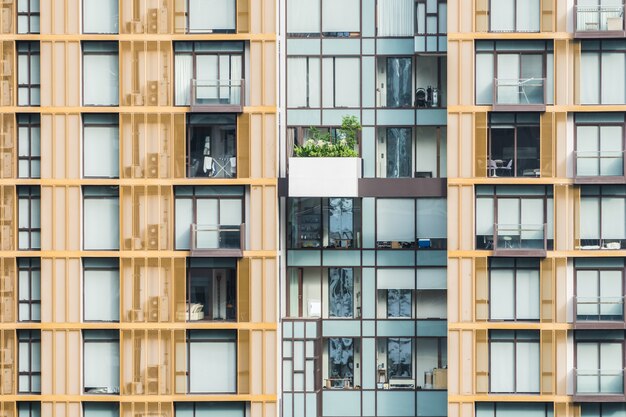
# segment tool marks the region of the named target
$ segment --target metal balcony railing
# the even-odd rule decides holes
[[[576,32],[599,32],[624,31],[624,6],[577,6],[575,8],[575,24]]]
[[[191,252],[192,256],[238,257],[243,255],[245,236],[245,223],[237,226],[191,224]]]
[[[510,251],[547,251],[547,226],[545,223],[536,225],[530,224],[496,224],[494,226],[494,250],[503,252]]]
[[[191,105],[192,111],[234,112],[242,112],[245,98],[244,92],[245,80],[241,79],[235,80],[226,79],[214,80],[204,80],[192,79],[191,84]]]
[[[624,301],[624,296],[602,297],[576,296],[576,321],[623,321]]]
[[[624,150],[621,151],[575,151],[576,161],[576,177],[605,176],[624,176]]]
[[[624,369],[606,370],[593,370],[575,369],[576,381],[576,394],[581,395],[589,395],[624,394]]]
[[[510,79],[496,78],[494,81],[494,89],[493,106],[545,106],[546,102],[546,91],[545,86],[546,82],[546,78],[526,78]]]

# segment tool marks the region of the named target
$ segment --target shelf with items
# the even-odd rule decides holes
[[[301,215],[297,230],[298,242],[298,247],[303,248],[320,248],[322,245],[322,233],[321,214],[315,214],[305,214]]]

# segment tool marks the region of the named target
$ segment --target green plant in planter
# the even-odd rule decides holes
[[[358,157],[358,153],[356,149],[358,133],[362,128],[358,120],[355,116],[344,116],[342,119],[342,125],[337,131],[337,138],[333,140],[330,132],[324,133],[313,127],[310,128],[310,138],[301,146],[296,145],[294,149],[294,153],[296,157]]]

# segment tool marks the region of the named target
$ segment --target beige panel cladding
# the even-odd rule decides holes
[[[120,249],[125,250],[147,250],[152,251],[173,249],[172,230],[173,195],[171,186],[121,186],[120,191],[120,222],[121,236]]]
[[[273,417],[277,415],[278,411],[278,407],[276,403],[272,402],[266,402],[262,403],[258,402],[251,402],[251,410],[250,417]]]
[[[175,331],[165,330],[128,330],[121,332],[120,376],[121,380],[121,394],[126,395],[172,395],[172,384],[174,372],[173,354],[174,350]]]
[[[120,407],[120,416],[123,417],[149,416],[172,417],[174,412],[174,407],[173,403],[161,402],[133,402],[131,403],[122,403]]]
[[[82,285],[81,262],[79,258],[58,258],[52,259],[46,258],[42,258],[41,265],[41,321],[44,323],[79,323],[81,320],[81,314],[82,296],[81,291]]]
[[[81,130],[81,119],[79,114],[42,114],[41,119],[41,175],[42,179],[75,179],[80,178],[82,169],[80,165],[82,160],[80,138],[82,137]]]
[[[448,33],[467,33],[473,31],[473,23],[472,19],[474,15],[473,8],[473,1],[469,0],[464,1],[452,1],[448,2]]]
[[[481,287],[474,288],[474,283],[473,272],[476,268],[476,276],[480,273],[478,264],[484,263],[482,258],[473,259],[469,258],[449,258],[447,271],[448,275],[448,321],[451,323],[472,322],[475,314],[482,314],[484,307],[481,302],[479,306],[480,295],[479,290]],[[476,292],[476,313],[474,313],[473,293]]]
[[[260,41],[252,40],[250,43],[250,62],[255,64],[250,65],[248,71],[250,80],[247,84],[249,85],[249,106],[276,106],[277,102],[276,91],[276,85],[278,77],[276,67],[276,58],[277,50],[275,41]]]
[[[490,32],[490,0],[475,0],[473,1],[460,1],[452,3],[463,3],[459,12],[462,20],[460,25],[452,29],[449,27],[449,32],[471,32],[471,29],[464,29],[467,27],[466,16],[474,16],[474,32]],[[540,0],[541,4],[541,9],[540,28],[541,32],[553,32],[556,25],[557,31],[566,31],[566,24],[562,21],[566,18],[568,7],[567,0]],[[455,24],[459,20],[459,16],[455,15]],[[472,2],[474,8],[472,11]]]
[[[554,86],[555,90],[554,95],[556,105],[570,105],[574,104],[575,78],[574,64],[575,60],[575,45],[571,42],[567,40],[554,40]]]
[[[255,251],[262,250],[275,251],[278,245],[277,238],[277,191],[276,186],[250,186],[250,201],[249,208],[250,223],[247,229],[249,232],[249,250]]]
[[[15,187],[11,186],[0,186],[0,249],[5,251],[14,250],[16,246],[16,239],[17,235],[16,231],[17,223],[17,204],[15,194]]]
[[[16,4],[12,1],[7,2],[3,2],[0,5],[0,34],[9,34],[14,33],[15,29],[13,15],[14,17],[14,11]]]
[[[41,191],[41,250],[80,250],[81,244],[81,211],[82,204],[80,187],[72,186],[42,186]]]
[[[249,130],[248,149],[243,151],[249,155],[250,170],[249,174],[251,178],[275,178],[277,174],[277,154],[275,150],[277,144],[276,129],[277,125],[276,114],[272,113],[249,113]],[[245,136],[241,139],[238,134],[238,140],[245,140]],[[245,146],[244,142],[241,147]]]
[[[72,41],[64,42],[55,42],[43,41],[41,44],[41,106],[79,106],[81,101],[82,92],[81,75],[81,47],[79,42]]]
[[[3,179],[13,178],[16,176],[17,162],[16,164],[17,146],[15,120],[15,114],[10,113],[0,114],[0,178]]]
[[[473,105],[474,101],[474,86],[475,82],[474,75],[474,40],[449,40],[448,45],[448,65],[447,84],[448,82],[447,94],[448,106],[463,105]]]
[[[16,69],[15,46],[14,42],[6,41],[0,43],[0,105],[5,106],[10,106],[15,104],[16,95],[15,90]],[[0,11],[4,12],[5,8],[0,8]]]
[[[277,258],[246,258],[249,268],[249,281],[247,281],[248,287],[244,290],[250,294],[240,292],[240,305],[247,302],[246,310],[249,311],[249,321],[255,323],[269,323],[276,322],[278,318],[276,306],[277,302],[276,298],[277,288]],[[239,275],[244,275],[245,271],[241,271]],[[246,300],[242,299],[247,295],[249,298]]]
[[[555,250],[573,250],[575,247],[575,232],[577,225],[575,221],[575,215],[578,203],[577,196],[580,188],[561,184],[554,185],[554,246]]]
[[[82,408],[80,403],[76,402],[42,402],[41,407],[41,415],[48,417],[82,417]]]
[[[82,340],[80,332],[71,330],[42,330],[41,335],[41,385],[42,395],[78,395],[81,391],[81,376],[82,362],[81,349]],[[45,414],[42,411],[42,415],[51,415]]]
[[[448,190],[448,250],[454,251],[457,250],[472,250],[474,246],[474,226],[474,188],[470,185],[461,186],[453,185],[449,185]]]
[[[172,42],[149,42],[137,41],[135,42],[120,42],[120,78],[121,104],[128,106],[172,106],[172,98],[170,93],[173,89],[172,52]]]
[[[55,34],[59,35],[68,34],[80,34],[82,25],[80,19],[81,0],[40,0],[41,19],[40,24],[40,30],[41,34]]]
[[[16,321],[17,297],[18,288],[17,286],[16,261],[14,258],[0,258],[0,323],[8,323]]]
[[[16,393],[17,381],[16,379],[18,359],[18,352],[16,348],[16,336],[14,330],[0,330],[0,395],[10,395]]]

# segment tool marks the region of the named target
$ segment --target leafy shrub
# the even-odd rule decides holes
[[[309,128],[310,138],[301,146],[295,145],[294,154],[297,157],[357,157],[358,153],[356,149],[358,132],[362,129],[358,119],[354,116],[343,116],[341,127],[337,129],[336,139],[333,138],[330,132],[323,133],[313,127]]]

